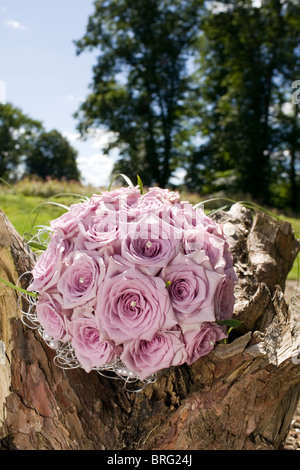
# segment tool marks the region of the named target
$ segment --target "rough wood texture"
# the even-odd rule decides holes
[[[283,294],[287,275],[299,249],[299,241],[295,239],[291,226],[261,213],[253,214],[242,206],[234,205],[229,212],[216,214],[217,220],[223,223],[232,248],[239,280],[236,290],[235,316],[244,321],[238,330],[233,330],[227,344],[220,344],[207,356],[200,359],[190,367],[185,365],[173,369],[139,393],[131,393],[125,390],[121,381],[107,379],[94,372],[87,374],[81,369],[64,371],[53,364],[53,351],[45,345],[36,330],[25,327],[21,321],[16,292],[0,283],[0,449],[79,449],[200,450],[280,449],[285,439],[300,397],[300,361],[298,357],[300,341],[300,297],[293,297],[288,305]],[[0,276],[15,283],[21,273],[31,268],[32,260],[20,238],[3,214],[0,214]]]

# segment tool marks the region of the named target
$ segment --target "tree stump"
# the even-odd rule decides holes
[[[286,278],[300,247],[289,223],[276,220],[262,212],[255,213],[236,203],[228,212],[219,212],[214,216],[218,222],[223,223],[232,251],[239,280],[237,284],[234,317],[243,321],[239,327],[231,331],[227,343],[219,343],[213,351],[190,366],[184,364],[167,372],[154,383],[137,393],[126,391],[123,382],[106,378],[94,371],[88,374],[81,369],[63,370],[53,363],[55,352],[46,345],[37,331],[24,326],[18,306],[19,294],[0,282],[0,449],[37,450],[238,450],[281,450],[300,397],[300,297],[296,296],[287,301],[284,295]],[[32,268],[33,258],[20,237],[3,213],[0,213],[0,276],[15,284],[20,275]],[[25,275],[23,287],[27,288]]]

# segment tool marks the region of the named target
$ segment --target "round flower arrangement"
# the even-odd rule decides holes
[[[234,287],[236,280],[232,256],[221,226],[208,217],[200,207],[194,208],[189,202],[181,201],[180,196],[177,192],[155,187],[142,194],[140,186],[129,186],[94,195],[84,201],[72,205],[66,213],[50,223],[49,240],[46,248],[38,258],[32,271],[32,279],[28,291],[36,296],[28,312],[23,312],[25,317],[39,329],[45,341],[57,352],[56,363],[62,367],[82,367],[87,373],[94,369],[101,373],[112,372],[126,381],[139,380],[145,383],[155,380],[158,374],[166,369],[186,363],[190,364],[210,352],[218,341],[226,338],[226,332],[221,324],[232,317],[234,302]]]

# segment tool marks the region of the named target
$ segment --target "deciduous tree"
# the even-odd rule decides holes
[[[292,83],[299,68],[299,46],[300,6],[295,1],[265,0],[258,2],[244,1],[229,1],[209,2],[202,21],[201,52],[198,72],[201,83],[201,133],[205,140],[193,155],[186,180],[188,185],[202,192],[210,192],[214,190],[239,190],[249,194],[255,199],[270,204],[274,203],[274,193],[278,192],[278,178],[286,188],[290,185],[293,193],[292,200],[295,207],[295,154],[299,149],[299,144],[295,138],[295,130],[299,129],[299,118],[282,114],[282,106],[292,102]],[[285,167],[285,179],[282,181],[283,169]]]
[[[0,177],[7,181],[13,179],[15,175],[16,169],[20,161],[21,156],[25,155],[38,134],[42,129],[42,123],[26,115],[18,108],[9,103],[5,104],[0,104]]]
[[[182,160],[182,149],[189,145],[191,129],[197,116],[197,99],[192,99],[197,89],[188,66],[190,57],[197,52],[195,40],[199,32],[199,17],[203,0],[140,0],[136,3],[125,0],[98,0],[94,2],[95,12],[90,16],[85,34],[82,39],[76,42],[78,54],[88,50],[98,50],[99,54],[93,72],[92,90],[76,114],[79,122],[78,128],[84,136],[90,129],[103,127],[115,133],[116,137],[107,150],[117,147],[120,153],[120,158],[115,167],[115,172],[123,172],[133,179],[140,174],[145,184],[157,183],[162,187],[167,184],[172,173]],[[190,106],[192,100],[194,105]]]
[[[27,172],[32,175],[36,175],[45,179],[48,177],[53,177],[59,179],[63,178],[67,180],[79,180],[80,175],[76,161],[77,151],[73,148],[65,137],[55,129],[49,132],[44,132],[39,135],[32,144],[28,152],[26,160]]]

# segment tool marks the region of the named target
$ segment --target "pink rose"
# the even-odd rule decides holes
[[[95,319],[95,313],[94,309],[95,305],[95,301],[93,298],[92,300],[82,305],[75,307],[72,311],[71,319],[73,320],[79,318],[83,318],[83,317],[87,318],[91,318]]]
[[[203,229],[190,229],[185,232],[183,238],[183,242],[185,253],[188,254],[194,251],[200,250],[204,250],[210,261],[213,268],[218,272],[222,274],[225,268],[226,262],[224,255],[225,249],[225,241],[221,238],[213,234],[208,232],[202,228]]]
[[[215,346],[216,342],[227,337],[223,332],[220,326],[214,323],[204,322],[200,330],[192,330],[185,332],[183,336],[186,347],[187,355],[186,363],[189,365],[191,364],[201,357],[207,355]]]
[[[100,283],[102,282],[105,275],[105,265],[102,257],[96,252],[77,251],[72,254],[69,259],[69,263],[60,278],[57,284],[58,290],[62,296],[63,300],[63,306],[66,308],[73,308],[96,298],[97,293]]]
[[[100,212],[96,211],[96,215],[92,216],[86,220],[81,220],[79,223],[79,227],[80,233],[78,238],[77,245],[79,244],[87,250],[96,250],[110,244],[118,242],[119,236],[119,230],[117,218],[117,213],[113,211],[104,211]]]
[[[226,238],[223,231],[223,226],[216,222],[211,218],[208,216],[203,212],[202,222],[207,232],[211,233],[225,240]]]
[[[222,276],[211,269],[207,269],[206,258],[203,258],[203,264],[196,263],[189,255],[184,255],[180,253],[172,261],[167,267],[163,269],[160,275],[164,281],[168,286],[168,291],[171,303],[175,314],[182,328],[186,325],[207,321],[216,321],[215,315],[214,298],[218,286],[222,280]]]
[[[179,365],[185,362],[187,356],[181,332],[178,329],[173,331],[158,331],[151,340],[138,339],[125,343],[123,351],[120,357],[121,361],[125,364],[128,369],[138,374],[139,378],[143,380],[156,372],[170,367]]]
[[[64,231],[64,233],[69,234],[74,230],[78,229],[78,221],[85,218],[95,210],[96,206],[89,201],[84,201],[84,202],[71,205],[68,211],[63,214],[58,218],[50,222],[50,226],[53,231],[60,229]]]
[[[33,279],[28,289],[28,290],[40,292],[43,290],[47,290],[56,285],[60,277],[63,266],[64,260],[73,248],[69,240],[65,238],[64,234],[59,230],[52,238],[47,248],[39,257],[32,271]]]
[[[155,214],[160,217],[169,209],[173,206],[169,200],[156,197],[154,192],[145,194],[141,197],[138,208],[139,210],[139,217],[141,218],[147,215],[151,214]]]
[[[92,206],[96,208],[100,205],[102,201],[102,196],[100,192],[100,194],[96,193],[95,193],[90,197],[89,201],[91,205]]]
[[[230,247],[227,241],[225,241],[224,248],[224,254],[225,264],[225,269],[226,271],[232,269],[234,265],[234,261],[232,252],[230,251]],[[235,280],[236,282],[238,279],[238,278],[235,272],[233,273],[232,273]]]
[[[169,222],[170,224],[182,229],[184,231],[194,228],[198,227],[204,229],[202,222],[202,212],[198,209],[193,209],[193,206],[189,202],[183,201],[181,203],[177,203],[172,206],[168,211],[167,215],[169,218]]]
[[[112,361],[116,358],[116,352],[114,344],[111,342],[101,340],[99,330],[95,318],[91,317],[77,317],[69,322],[69,329],[72,336],[71,342],[78,360],[86,372],[90,372],[93,367],[100,367]]]
[[[62,305],[62,300],[59,295],[45,292],[38,299],[36,306],[36,312],[37,318],[40,324],[45,331],[45,333],[56,340],[67,341],[69,337],[66,324],[67,320],[67,316],[63,312]]]
[[[134,204],[137,202],[137,201],[141,196],[140,190],[138,186],[134,186],[136,187],[122,187],[112,190],[103,192],[100,196],[102,201],[105,203],[116,203],[116,209],[119,209],[119,201],[123,199],[128,201],[129,205]]]
[[[222,281],[219,285],[216,292],[215,299],[215,304],[216,320],[223,320],[231,318],[233,314],[234,305],[235,301],[234,289],[235,285],[237,279],[236,274],[233,268],[226,271]]]
[[[104,211],[106,210],[118,212],[120,217],[125,220],[129,221],[137,216],[139,212],[138,207],[140,201],[141,195],[140,191],[138,186],[134,187],[123,187],[111,191],[107,191],[101,194],[101,203],[98,209],[100,211]]]
[[[149,188],[148,192],[144,196],[143,194],[143,199],[152,198],[156,198],[164,203],[167,201],[171,203],[172,204],[174,204],[180,201],[180,194],[176,191],[171,191],[168,189],[164,189],[157,187],[151,187],[153,188]]]
[[[154,214],[151,214],[141,219],[138,223],[133,225],[133,227],[125,237],[122,242],[121,249],[121,256],[130,263],[136,265],[145,273],[155,275],[161,268],[166,266],[179,252],[180,248],[180,240],[182,235],[180,231],[168,224]]]
[[[103,338],[110,338],[117,344],[136,338],[151,340],[157,330],[164,328],[169,329],[177,323],[171,307],[168,294],[163,280],[157,277],[149,277],[145,275],[137,269],[131,268],[126,271],[111,277],[106,277],[98,293],[95,313]]]

